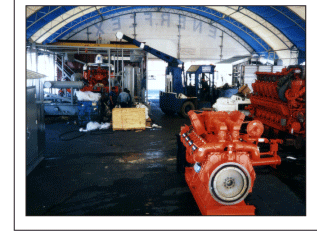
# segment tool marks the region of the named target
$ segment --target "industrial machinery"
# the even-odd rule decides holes
[[[305,95],[306,91],[305,78],[305,73],[304,66],[289,66],[288,68],[284,68],[281,72],[272,73],[268,72],[256,72],[257,80],[252,85],[253,89],[253,93],[250,99],[252,104],[247,108],[250,112],[253,119],[259,120],[269,129],[273,132],[273,136],[281,136],[282,133],[286,134],[287,142],[294,145],[297,148],[301,148],[304,144],[306,132],[306,104]]]
[[[177,113],[184,117],[188,117],[188,111],[195,109],[197,109],[201,106],[207,105],[199,103],[198,88],[202,88],[199,83],[201,78],[206,74],[213,74],[215,65],[205,65],[193,66],[187,71],[189,75],[195,74],[195,86],[194,84],[195,93],[193,97],[189,91],[193,91],[189,88],[188,89],[184,70],[184,62],[169,55],[165,53],[161,52],[125,35],[121,32],[117,32],[116,36],[119,40],[123,39],[141,48],[145,51],[151,54],[168,63],[168,65],[166,69],[165,92],[160,91],[160,107],[162,111],[166,114],[172,114]],[[209,102],[209,108],[211,105]],[[212,76],[212,81],[214,79]]]
[[[45,124],[44,117],[43,94],[43,88],[40,84],[42,83],[42,79],[46,76],[30,70],[27,70],[26,95],[26,124],[25,122],[26,130],[25,138],[26,146],[26,174],[28,175],[38,164],[44,160],[45,144]]]
[[[99,93],[108,93],[111,87],[115,87],[118,94],[120,88],[127,88],[130,90],[133,102],[136,101],[147,104],[147,82],[146,78],[147,58],[147,53],[134,45],[128,44],[108,44],[61,42],[57,42],[49,45],[36,44],[36,50],[45,50],[45,54],[54,54],[55,59],[54,66],[49,67],[57,71],[56,80],[43,83],[44,103],[44,107],[45,115],[61,115],[74,116],[78,115],[78,90]],[[28,52],[33,49],[30,46]]]
[[[44,100],[45,100],[44,107],[45,114],[50,115],[76,115],[78,111],[77,104],[74,94],[74,90],[82,89],[85,85],[83,81],[45,81],[43,84],[43,88],[50,89],[55,89],[66,90],[67,92],[62,96],[56,94],[50,93],[45,93]],[[70,90],[70,92],[67,91]]]
[[[103,59],[102,55],[98,54],[95,59],[95,63],[89,63],[83,66],[83,77],[86,84],[81,90],[82,91],[102,92],[109,93],[110,89],[110,86],[112,86],[109,81],[113,81],[114,77],[114,73],[113,72],[114,68],[112,64],[104,63],[103,64]],[[118,86],[116,86],[116,91],[118,94]]]
[[[252,189],[256,176],[253,166],[269,165],[275,167],[281,163],[281,158],[277,155],[278,145],[282,141],[278,139],[269,140],[265,138],[261,138],[264,128],[263,124],[259,121],[255,120],[248,122],[244,122],[245,115],[239,111],[225,112],[203,111],[205,112],[192,111],[188,112],[191,123],[191,126],[185,125],[181,127],[180,138],[181,146],[185,147],[185,152],[186,156],[185,179],[195,199],[200,210],[203,215],[255,215],[255,206],[245,204],[244,200]],[[259,143],[270,144],[270,150],[266,152],[260,152],[259,147]],[[243,123],[247,123],[246,133],[240,133]]]
[[[242,112],[246,115],[249,115],[249,111],[245,110],[246,107],[251,104],[250,99],[240,95],[234,95],[230,98],[226,98],[224,97],[218,98],[216,102],[213,106],[213,107],[215,110],[216,111],[227,111],[225,112],[234,111],[238,111]]]
[[[122,89],[126,88],[129,90],[132,97],[132,102],[136,102],[136,101],[145,103],[146,83],[146,76],[144,72],[142,75],[142,70],[138,67],[133,66],[129,64],[124,67],[123,74]]]

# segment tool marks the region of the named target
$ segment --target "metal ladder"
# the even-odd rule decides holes
[[[70,81],[71,80],[71,76],[75,73],[65,62],[64,60],[64,65],[62,65],[63,63],[62,59],[58,54],[56,57],[56,64],[58,68],[59,68],[61,72],[62,70],[62,76],[61,80],[64,81],[65,81],[67,77]]]

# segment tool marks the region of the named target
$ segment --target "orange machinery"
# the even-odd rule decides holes
[[[80,90],[82,91],[103,92],[109,93],[109,72],[110,74],[110,78],[114,78],[114,74],[110,70],[110,68],[104,68],[97,64],[95,65],[89,65],[88,63],[88,67],[83,69],[83,78],[89,83]],[[116,85],[116,92],[118,95],[118,88]]]
[[[247,108],[250,112],[252,118],[259,120],[268,128],[273,132],[275,137],[280,137],[279,132],[286,132],[288,137],[293,137],[286,140],[295,145],[296,149],[302,147],[306,134],[306,103],[305,99],[306,89],[305,74],[303,66],[296,65],[285,68],[280,72],[273,73],[269,72],[256,72],[257,80],[252,84],[253,92],[250,99],[252,103]]]
[[[200,210],[203,215],[254,215],[255,207],[244,202],[245,197],[251,192],[256,176],[253,166],[270,165],[275,167],[281,163],[281,158],[277,155],[278,147],[278,143],[283,143],[280,139],[270,140],[261,137],[265,126],[258,120],[248,122],[247,129],[245,134],[240,133],[241,126],[244,122],[245,115],[237,110],[230,113],[209,111],[199,112],[191,111],[188,113],[191,121],[191,126],[184,125],[181,129],[180,136],[182,144],[186,147],[186,160],[192,167],[185,167],[185,179],[196,201]],[[260,152],[258,146],[258,142],[271,144],[268,152]]]

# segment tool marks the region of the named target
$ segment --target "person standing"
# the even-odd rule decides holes
[[[209,86],[207,82],[204,77],[203,77],[201,81],[202,87],[202,95],[201,93],[202,97],[202,101],[206,101],[209,95]]]
[[[115,91],[115,87],[113,87],[112,86],[111,91],[109,95],[110,104],[110,108],[111,112],[112,110],[116,105],[117,103],[117,99],[118,97]]]
[[[129,104],[131,97],[128,93],[127,90],[128,92],[127,88],[124,88],[124,91],[119,94],[118,98],[118,102],[122,108],[126,108],[130,105]]]
[[[106,119],[106,105],[108,101],[108,98],[106,94],[104,93],[103,92],[99,101],[100,107],[100,123],[105,121]]]

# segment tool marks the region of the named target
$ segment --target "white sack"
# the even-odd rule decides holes
[[[101,125],[99,129],[101,130],[104,129],[109,129],[111,124],[109,123],[101,123]]]
[[[90,121],[92,122],[87,123],[86,128],[87,131],[96,130],[100,128],[100,124],[98,122],[94,122]]]
[[[145,116],[147,120],[149,117],[148,112],[149,114],[148,109],[149,111],[148,107],[143,104],[140,103],[136,105],[136,108],[145,108]]]
[[[96,93],[89,91],[76,91],[75,93],[78,99],[78,101],[99,101],[100,97],[101,99],[101,95],[100,93]]]
[[[100,130],[106,129],[110,128],[111,123],[103,123],[99,124],[101,123],[90,121],[92,122],[87,123],[86,128],[87,129],[80,128],[79,131],[82,132],[86,132],[99,129]]]

